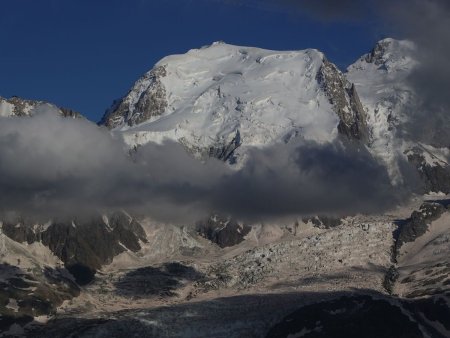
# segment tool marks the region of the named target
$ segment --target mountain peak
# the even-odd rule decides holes
[[[279,142],[288,142],[294,137],[321,142],[330,142],[340,134],[350,138],[365,139],[363,112],[355,91],[342,73],[315,48],[298,51],[275,51],[252,47],[235,46],[220,42],[200,49],[193,49],[184,54],[165,57],[135,83],[133,87],[123,99],[115,103],[100,122],[112,129],[121,130],[125,139],[131,146],[166,140],[180,142],[187,148],[201,157],[211,154],[225,154],[223,158],[230,158],[229,150],[233,151],[238,147],[253,146],[260,147]]]
[[[414,60],[413,54],[416,49],[416,45],[412,41],[406,40],[398,40],[391,38],[386,38],[377,42],[374,48],[369,53],[364,55],[354,64],[350,66],[348,70],[350,71],[351,67],[356,68],[366,69],[368,64],[376,67],[380,70],[383,70],[389,73],[398,71],[411,69],[415,61]]]

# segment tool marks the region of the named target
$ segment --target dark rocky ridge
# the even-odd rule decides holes
[[[409,162],[417,169],[418,173],[424,184],[424,189],[426,193],[431,191],[436,192],[442,192],[446,194],[450,194],[450,166],[446,163],[440,161],[433,166],[427,163],[423,153],[425,151],[418,147],[415,147],[409,151],[407,157]]]
[[[25,99],[15,96],[8,99],[0,97],[0,103],[5,102],[13,106],[13,112],[12,110],[13,115],[18,117],[25,116],[29,116],[30,114],[29,110],[31,111],[31,115],[33,114],[33,110],[41,108],[46,107],[52,108],[58,111],[63,117],[72,118],[84,118],[80,113],[70,109],[62,107],[58,107],[55,105],[47,102],[36,100],[31,100]]]
[[[166,69],[164,66],[160,66],[153,69],[147,73],[135,83],[134,87],[145,86],[145,89],[135,103],[131,103],[127,97],[127,96],[114,102],[113,106],[106,112],[99,123],[100,124],[112,129],[124,123],[130,126],[136,125],[146,121],[152,117],[162,115],[167,108],[166,91],[164,86],[161,82],[161,78],[166,76]],[[127,95],[133,90],[132,89]]]
[[[235,152],[242,144],[242,142],[239,130],[236,131],[233,138],[229,141],[225,141],[222,139],[217,139],[212,147],[206,148],[197,147],[191,144],[183,137],[179,139],[179,143],[183,146],[188,153],[198,157],[201,160],[206,160],[209,158],[215,158],[230,164],[236,164],[236,157]]]
[[[225,217],[218,215],[214,215],[205,220],[197,222],[197,230],[199,234],[222,248],[234,246],[244,241],[246,235],[250,232],[251,228],[250,226],[244,224],[240,224],[235,220],[230,217]]]
[[[147,242],[145,233],[141,225],[135,220],[123,212],[116,212],[107,217],[107,223],[101,215],[84,220],[74,220],[56,221],[45,227],[41,226],[35,226],[33,222],[20,220],[13,222],[4,222],[2,226],[3,233],[10,238],[21,243],[26,242],[30,244],[37,241],[41,242],[46,246],[59,258],[64,262],[68,270],[72,272],[80,284],[85,284],[92,279],[96,271],[106,264],[110,263],[115,256],[127,250],[138,252],[141,248],[140,241]]]
[[[230,162],[232,165],[235,161],[235,159],[234,154],[235,150],[241,146],[241,141],[240,134],[239,130],[237,130],[234,138],[227,144],[225,144],[220,147],[210,147],[209,152],[209,157],[213,157],[226,162]]]
[[[368,63],[374,63],[375,65],[380,66],[384,65],[385,60],[384,59],[386,52],[389,47],[389,45],[392,43],[388,40],[383,40],[379,42],[375,45],[375,46],[371,51],[370,53],[365,56],[365,61]]]
[[[18,267],[7,264],[0,264],[0,332],[6,331],[13,323],[25,324],[32,321],[34,316],[51,315],[55,313],[57,306],[61,305],[64,300],[68,300],[79,295],[80,290],[70,274],[65,269],[59,268],[54,269],[49,267],[40,268],[36,267],[29,271],[24,271]],[[12,299],[16,304],[11,304]]]
[[[397,268],[395,265],[391,265],[389,269],[387,271],[384,278],[383,282],[383,286],[387,293],[391,295],[393,294],[393,292],[395,285],[398,280],[399,276],[399,273]]]
[[[393,260],[396,261],[398,257],[401,248],[403,244],[416,241],[414,240],[426,233],[431,222],[438,219],[447,210],[445,206],[436,202],[426,202],[421,205],[419,210],[412,213],[410,218],[400,224],[398,230],[396,231],[395,238],[396,239],[393,252]]]
[[[304,218],[303,221],[305,223],[311,222],[315,227],[323,229],[330,229],[338,226],[342,224],[342,220],[338,218],[325,216],[314,216],[316,217]]]
[[[438,200],[424,202],[418,211],[414,211],[408,219],[402,221],[398,221],[398,227],[394,234],[394,245],[392,251],[392,260],[393,264],[386,274],[383,286],[390,295],[396,290],[402,290],[402,296],[408,299],[416,299],[420,297],[432,297],[448,293],[450,284],[450,263],[445,259],[440,258],[436,261],[429,257],[426,264],[418,264],[413,269],[408,260],[404,263],[403,256],[400,254],[402,246],[406,243],[410,243],[415,241],[429,231],[430,224],[440,218],[447,212],[450,204],[450,200]],[[433,248],[433,254],[439,255],[446,250],[444,245],[450,241],[450,235],[446,232],[431,237],[423,247],[422,249]],[[401,286],[401,288],[397,289],[396,286]],[[418,254],[420,258],[420,250]]]
[[[334,109],[340,120],[338,127],[339,133],[352,140],[357,140],[367,144],[369,137],[366,114],[358,96],[355,86],[349,82],[336,66],[324,58],[323,64],[320,69],[317,75],[317,79],[327,95]]]

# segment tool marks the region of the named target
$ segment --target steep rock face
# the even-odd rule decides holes
[[[222,248],[229,247],[236,245],[244,241],[246,235],[250,232],[251,228],[250,226],[244,224],[240,224],[235,220],[228,217],[222,217],[218,215],[214,215],[204,221],[197,222],[197,230],[199,234],[209,240],[218,245]]]
[[[15,266],[7,264],[0,264],[0,332],[4,329],[1,324],[1,318],[7,317],[14,321],[25,316],[36,317],[34,316],[50,315],[56,313],[56,307],[60,305],[64,300],[68,300],[79,295],[80,290],[70,275],[63,269],[53,269],[49,267],[45,267],[42,269],[34,269],[33,273],[29,273]]]
[[[442,192],[446,194],[450,193],[450,167],[444,158],[443,159],[429,151],[423,147],[414,146],[407,151],[406,154],[408,161],[416,167],[421,178],[424,183],[425,192],[435,191],[436,192]]]
[[[161,116],[165,111],[167,107],[166,90],[160,79],[167,75],[166,68],[162,65],[151,70],[138,80],[128,94],[123,98],[115,103],[105,114],[99,123],[110,128],[115,128],[124,124],[129,126],[133,126],[147,121],[155,117]]]
[[[445,314],[449,312],[448,299],[450,288],[450,230],[449,226],[450,218],[449,208],[450,200],[443,199],[424,203],[419,210],[413,212],[410,218],[400,224],[393,252],[395,265],[391,267],[391,276],[390,291],[397,296],[415,300],[419,299],[419,308],[429,320],[431,325],[433,321],[439,321],[442,317],[448,320],[441,323],[447,328],[435,326],[446,337],[450,328],[449,316]],[[430,310],[435,305],[436,309]]]
[[[360,140],[364,143],[369,142],[369,134],[366,119],[366,114],[360,100],[354,85],[350,83],[335,65],[325,59],[320,69],[317,76],[320,84],[325,91],[334,109],[340,120],[338,127],[338,131],[350,139]]]
[[[241,145],[241,139],[239,130],[237,130],[234,138],[232,138],[230,142],[223,144],[221,147],[220,145],[212,146],[209,149],[209,157],[213,157],[224,161],[228,161],[233,164],[235,161],[234,153]]]
[[[146,235],[141,225],[135,220],[123,212],[116,212],[108,216],[100,216],[83,220],[70,220],[50,222],[44,226],[22,221],[4,222],[2,226],[3,233],[15,241],[28,243],[41,242],[63,261],[68,270],[75,276],[80,284],[91,281],[96,271],[106,264],[110,263],[115,256],[127,250],[137,253],[141,248],[140,242],[146,242]]]
[[[0,117],[19,116],[29,116],[41,112],[47,111],[51,111],[61,115],[65,117],[76,118],[80,118],[83,116],[81,114],[70,109],[59,107],[53,104],[42,101],[35,100],[31,100],[23,99],[15,96],[8,99],[0,97]]]
[[[398,229],[396,242],[394,248],[394,259],[396,259],[399,253],[400,249],[405,243],[414,242],[418,238],[426,233],[431,222],[439,218],[442,214],[446,212],[446,208],[442,204],[436,203],[427,202],[422,204],[419,210],[412,213],[410,218],[403,224]]]
[[[34,317],[52,315],[56,312],[56,308],[66,300],[70,300],[80,294],[80,290],[73,277],[62,265],[61,261],[51,253],[49,249],[39,243],[19,243],[9,238],[0,229],[0,337],[13,323],[20,323],[24,324],[32,321]]]
[[[109,109],[100,123],[122,134],[127,143],[132,147],[151,142],[159,143],[168,140],[179,142],[190,152],[200,158],[210,156],[234,163],[244,159],[247,147],[263,147],[279,143],[287,143],[296,137],[319,142],[333,142],[340,133],[348,138],[367,142],[368,135],[364,112],[355,89],[342,73],[317,50],[292,51],[280,52],[247,47],[234,46],[222,43],[215,43],[210,46],[192,50],[185,54],[166,57],[156,64],[154,68],[137,81],[128,94]]]

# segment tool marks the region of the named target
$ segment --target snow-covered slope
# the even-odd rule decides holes
[[[348,79],[355,84],[361,100],[367,112],[367,120],[371,135],[370,147],[373,153],[383,160],[389,169],[391,175],[396,181],[401,179],[397,160],[406,146],[397,136],[397,127],[408,118],[405,115],[408,103],[412,101],[413,91],[408,87],[406,79],[418,62],[411,56],[416,47],[411,41],[399,41],[388,38],[380,41],[370,53],[363,56],[348,68],[347,75]]]
[[[386,166],[394,183],[403,181],[399,163],[406,160],[413,164],[418,170],[428,190],[448,193],[450,188],[449,152],[449,148],[436,148],[431,145],[417,142],[415,135],[408,135],[408,126],[414,113],[415,105],[420,94],[415,92],[409,85],[409,78],[419,63],[415,57],[416,47],[414,43],[405,40],[401,41],[388,38],[378,42],[375,47],[370,53],[363,56],[348,68],[346,75],[349,81],[354,83],[367,114],[367,123],[369,127],[370,139],[369,148],[373,154],[381,160]]]
[[[167,140],[179,141],[197,156],[211,155],[225,160],[238,147],[256,146],[261,147],[278,142],[287,142],[295,136],[321,143],[334,140],[339,132],[351,138],[366,139],[364,113],[355,90],[338,69],[326,59],[322,53],[316,50],[293,51],[281,52],[229,45],[224,43],[215,43],[210,46],[192,50],[185,54],[166,57],[156,64],[154,68],[137,81],[128,94],[107,111],[101,123],[123,133],[125,139],[131,146]]]

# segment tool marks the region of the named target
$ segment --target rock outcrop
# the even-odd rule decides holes
[[[166,90],[160,79],[167,75],[166,70],[164,66],[160,66],[151,70],[138,80],[128,94],[123,98],[114,102],[113,106],[107,111],[99,123],[112,129],[124,124],[129,126],[133,126],[147,121],[154,117],[161,116],[165,111],[167,107]]]
[[[66,267],[74,276],[79,284],[89,283],[94,277],[96,271],[106,264],[110,263],[115,256],[127,250],[137,253],[141,248],[140,244],[147,241],[145,233],[141,225],[134,219],[123,212],[116,212],[108,216],[98,216],[86,219],[76,220],[51,221],[44,226],[38,225],[31,221],[24,222],[23,220],[4,222],[2,226],[3,233],[19,243],[26,242],[30,244],[36,242],[41,242],[63,261]]]
[[[338,131],[349,139],[356,140],[366,143],[369,141],[369,131],[368,131],[366,114],[358,96],[355,86],[347,80],[345,76],[339,71],[337,67],[326,59],[324,61],[317,75],[317,80],[325,91],[334,110],[339,117],[340,121],[338,127]]]
[[[447,211],[446,207],[439,203],[429,202],[424,202],[421,206],[419,210],[412,213],[410,218],[406,220],[403,224],[400,224],[396,234],[396,242],[394,248],[394,259],[396,259],[399,253],[401,247],[406,243],[414,242],[418,238],[424,234],[425,234],[428,229],[430,223],[437,219],[444,213]]]
[[[31,100],[25,99],[15,96],[8,99],[0,97],[0,117],[16,116],[20,117],[25,116],[30,116],[36,114],[34,113],[52,111],[65,117],[72,118],[82,118],[81,114],[77,112],[67,108],[59,107],[51,103],[46,102],[37,100]]]
[[[244,241],[245,237],[250,231],[251,227],[247,225],[238,223],[237,221],[229,217],[225,217],[218,215],[214,215],[206,220],[198,222],[196,227],[199,234],[222,248],[234,246]]]

